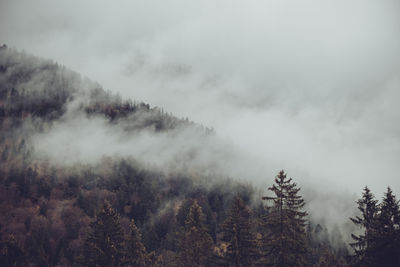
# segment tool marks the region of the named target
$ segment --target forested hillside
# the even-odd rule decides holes
[[[165,133],[175,134],[188,129],[203,139],[213,138],[213,130],[176,117],[144,103],[125,100],[104,90],[101,86],[60,65],[2,46],[0,52],[0,252],[1,266],[350,266],[394,266],[399,263],[400,232],[399,227],[400,219],[399,204],[389,187],[381,204],[377,201],[367,187],[358,203],[360,214],[350,220],[361,229],[353,235],[354,244],[331,245],[327,226],[311,223],[308,218],[307,204],[298,185],[282,171],[275,177],[265,177],[265,188],[260,190],[247,183],[214,172],[202,171],[185,164],[184,160],[194,156],[197,151],[185,151],[176,159],[184,167],[163,169],[161,165],[144,164],[139,156],[103,156],[99,161],[67,164],[37,154],[36,137],[48,133],[59,123],[74,117],[84,117],[87,122],[100,118],[112,129],[119,129],[127,136],[134,139],[137,133],[150,133],[154,135]],[[68,149],[68,145],[62,144],[58,150]]]

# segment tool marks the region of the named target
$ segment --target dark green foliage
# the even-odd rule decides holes
[[[268,212],[261,221],[262,225],[266,228],[263,243],[263,248],[266,254],[267,261],[273,266],[305,266],[307,249],[306,244],[306,235],[305,230],[307,213],[302,210],[305,204],[303,198],[297,194],[300,190],[292,180],[291,178],[287,179],[286,175],[282,169],[275,179],[275,184],[268,188],[275,195],[271,197],[263,197],[263,200],[267,200],[272,201],[272,206],[268,208]]]
[[[329,234],[327,228],[319,224],[315,225],[313,223],[309,222],[307,226],[307,240],[308,244],[307,263],[308,266],[347,266],[348,251],[346,249],[344,244],[339,249],[336,243],[335,246],[331,245],[330,236],[335,236],[338,234],[333,232],[334,233]]]
[[[228,243],[227,250],[223,258],[228,265],[237,267],[242,266],[252,266],[257,254],[256,247],[256,243],[251,232],[251,210],[246,206],[238,194],[234,199],[228,215],[222,227],[223,229],[223,241]]]
[[[96,164],[78,164],[68,167],[33,158],[32,136],[48,132],[64,116],[71,101],[82,97],[86,100],[76,107],[79,114],[89,119],[96,117],[103,118],[110,127],[118,126],[128,135],[145,129],[155,134],[185,127],[192,127],[196,131],[200,130],[206,136],[213,134],[211,130],[177,118],[147,104],[126,101],[104,90],[97,84],[81,78],[80,75],[52,62],[39,59],[3,46],[0,51],[0,254],[0,266],[76,266],[83,263],[87,266],[116,266],[122,264],[136,266],[175,266],[208,266],[215,263],[212,257],[213,241],[219,245],[231,244],[224,253],[224,265],[251,266],[253,235],[262,243],[261,252],[265,255],[258,263],[294,265],[302,265],[307,249],[303,241],[305,213],[301,211],[304,201],[297,195],[298,191],[282,171],[276,185],[270,188],[275,195],[271,199],[273,206],[266,208],[258,202],[252,207],[256,218],[263,218],[263,227],[250,224],[249,204],[257,192],[252,186],[214,175],[202,175],[197,170],[173,171],[167,174],[162,170],[153,171],[131,158],[106,158]],[[375,266],[393,266],[397,259],[399,245],[398,204],[393,194],[388,191],[383,202],[379,207],[371,236],[371,262],[373,257]],[[343,257],[325,240],[316,239],[308,243],[313,253],[309,258],[308,265],[331,266],[341,266]],[[234,200],[231,210],[232,201],[238,192],[244,202]],[[134,217],[137,226],[128,223]],[[101,207],[105,200],[111,203]]]
[[[390,188],[388,187],[381,204],[377,206],[377,201],[373,199],[373,195],[367,187],[364,190],[363,196],[358,202],[359,208],[363,215],[363,217],[350,218],[353,222],[363,228],[364,234],[359,236],[351,235],[356,242],[350,244],[355,250],[355,257],[354,264],[360,266],[398,266],[400,262],[400,216],[399,203]]]
[[[191,207],[188,215],[186,220],[184,230],[180,242],[180,254],[179,259],[182,266],[209,266],[211,260],[212,250],[213,243],[211,237],[208,232],[205,223],[204,225],[205,219],[202,209],[196,200]]]
[[[7,239],[6,241],[0,243],[0,261],[3,267],[15,267],[24,266],[26,263],[26,257],[23,251],[15,239],[14,235],[10,235]]]
[[[126,250],[124,262],[124,265],[128,266],[137,267],[143,267],[147,266],[148,261],[146,249],[145,248],[141,241],[141,235],[138,229],[135,224],[133,218],[130,224],[130,231],[129,236],[126,242]]]
[[[119,215],[111,206],[108,202],[105,202],[103,208],[96,217],[96,220],[90,224],[91,229],[86,239],[84,247],[83,261],[85,266],[96,266],[113,267],[121,265],[124,254],[123,247],[124,249],[124,241],[123,232],[119,222]]]
[[[377,223],[375,227],[375,231],[372,243],[372,249],[371,253],[373,258],[373,262],[382,266],[394,266],[400,263],[400,218],[399,203],[393,193],[389,186],[380,206],[380,211],[377,217]]]
[[[367,265],[371,260],[372,255],[371,254],[373,244],[372,243],[375,236],[375,228],[377,216],[378,209],[377,202],[368,187],[365,187],[362,198],[357,201],[358,207],[361,213],[361,217],[357,216],[354,218],[350,218],[352,222],[358,226],[363,229],[364,233],[358,236],[353,234],[351,235],[355,242],[350,243],[354,250],[357,264],[363,264]]]
[[[209,204],[208,200],[205,196],[207,192],[202,190],[197,190],[190,196],[188,198],[183,204],[179,210],[177,216],[177,222],[180,226],[184,226],[191,207],[195,201],[191,197],[196,198],[197,203],[201,206],[204,216],[205,224],[208,225],[208,229],[209,233],[214,241],[216,238],[216,218],[214,218],[212,209]],[[220,214],[223,212],[221,209]]]
[[[318,263],[314,266],[319,267],[343,267],[347,266],[346,262],[341,258],[336,255],[330,250],[325,250],[327,251],[323,252]]]

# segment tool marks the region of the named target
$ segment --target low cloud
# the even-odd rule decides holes
[[[111,127],[103,118],[89,119],[83,115],[62,118],[47,135],[35,137],[37,153],[47,153],[63,162],[86,159],[97,160],[105,155],[133,156],[159,164],[169,164],[182,154],[196,151],[190,164],[211,166],[229,175],[246,179],[258,185],[270,183],[277,171],[283,168],[303,187],[314,188],[316,192],[344,192],[352,197],[368,184],[379,198],[387,185],[391,185],[395,193],[400,193],[399,173],[400,143],[400,108],[397,102],[400,98],[400,3],[396,0],[372,1],[312,1],[257,1],[250,3],[234,3],[230,1],[206,1],[196,2],[176,0],[157,3],[137,1],[123,1],[116,5],[106,1],[69,1],[65,3],[44,0],[32,1],[13,0],[0,2],[0,27],[2,42],[47,58],[51,58],[76,70],[123,97],[144,101],[181,117],[188,117],[192,120],[215,129],[217,134],[212,140],[200,141],[198,134],[190,130],[161,134],[143,131],[128,137],[119,125]]]

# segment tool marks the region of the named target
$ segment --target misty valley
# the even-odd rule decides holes
[[[331,224],[327,210],[334,207],[326,206],[322,218],[313,215],[312,204],[321,201],[304,191],[296,177],[290,178],[290,168],[276,171],[276,177],[265,177],[262,187],[223,170],[233,168],[234,148],[219,140],[214,129],[196,123],[187,118],[182,119],[149,104],[126,99],[104,89],[100,85],[53,61],[42,59],[3,45],[0,49],[0,266],[400,266],[400,217],[399,202],[389,186],[385,192],[372,192],[367,186],[361,185],[359,194],[348,203],[352,216],[343,215],[346,227]],[[382,194],[380,202],[373,194]]]

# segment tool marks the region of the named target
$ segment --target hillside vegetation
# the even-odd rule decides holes
[[[59,123],[76,116],[90,121],[101,118],[111,129],[117,129],[132,139],[138,132],[156,135],[168,133],[173,135],[188,129],[204,140],[213,137],[213,130],[196,124],[186,119],[179,119],[145,103],[126,101],[63,66],[2,46],[0,51],[0,261],[2,266],[344,266],[358,264],[365,266],[381,263],[385,267],[398,262],[400,237],[399,228],[400,216],[398,202],[389,188],[381,205],[375,200],[367,187],[358,203],[361,216],[351,220],[360,227],[362,234],[354,236],[354,252],[349,253],[345,244],[339,247],[331,245],[327,228],[308,221],[306,206],[299,187],[282,171],[275,177],[266,177],[264,193],[270,191],[263,199],[253,186],[214,172],[207,172],[190,166],[164,169],[160,165],[144,164],[139,157],[106,155],[94,163],[87,162],[67,164],[37,154],[36,137],[48,133]],[[197,152],[183,150],[183,155],[176,159],[183,166],[185,160]],[[69,149],[64,143],[60,149]]]

